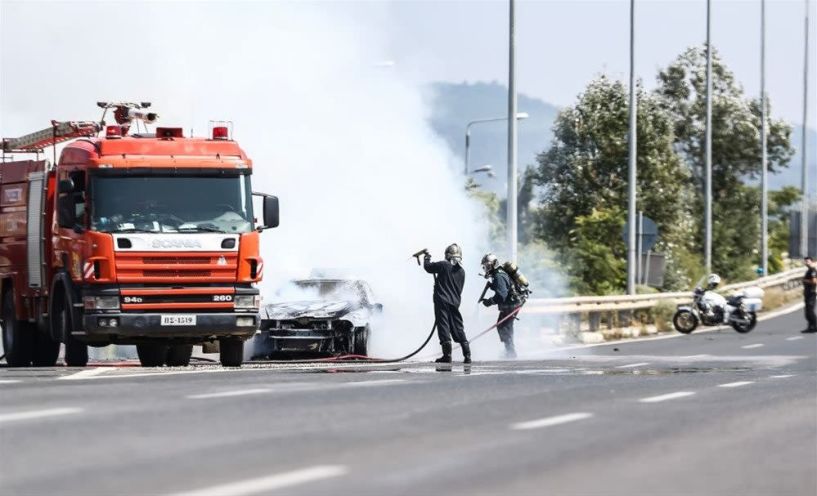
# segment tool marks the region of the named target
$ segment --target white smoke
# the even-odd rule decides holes
[[[262,234],[266,295],[289,279],[309,276],[313,268],[343,268],[369,281],[384,308],[384,323],[372,337],[370,351],[373,355],[392,356],[408,351],[421,342],[434,321],[431,305],[432,281],[408,256],[419,249],[429,248],[438,259],[449,242],[462,245],[468,284],[462,309],[471,335],[477,331],[474,305],[484,281],[476,275],[487,244],[487,226],[479,206],[467,198],[452,154],[427,125],[428,109],[419,89],[401,77],[399,62],[391,63],[386,25],[363,24],[332,4],[264,3],[143,3],[134,4],[66,3],[38,9],[37,5],[3,4],[2,9],[2,135],[16,135],[42,127],[51,119],[95,119],[97,100],[150,100],[163,125],[180,125],[203,136],[209,119],[234,121],[234,136],[254,161],[254,189],[279,196],[281,205],[281,227]],[[10,67],[30,67],[31,60],[38,60],[40,71],[5,70]],[[500,348],[494,336],[480,350]],[[60,34],[67,21],[71,25],[70,36]],[[483,323],[493,318],[494,312],[482,312]]]

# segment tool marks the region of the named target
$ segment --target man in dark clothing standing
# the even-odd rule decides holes
[[[484,306],[489,307],[495,304],[499,307],[498,322],[502,322],[497,328],[500,339],[505,347],[505,354],[507,358],[517,358],[513,338],[515,317],[509,315],[518,307],[513,294],[512,282],[509,275],[500,267],[496,256],[489,253],[482,258],[482,266],[485,275],[489,280],[488,287],[495,292],[493,296],[482,300]]]
[[[804,260],[807,270],[803,280],[805,307],[805,316],[809,326],[802,333],[817,333],[817,315],[815,315],[815,305],[817,298],[817,266],[811,256],[807,256]]]
[[[471,363],[471,357],[470,346],[464,330],[463,319],[459,309],[465,277],[465,272],[462,266],[462,253],[460,247],[456,244],[452,244],[445,249],[445,261],[431,262],[431,256],[427,251],[424,256],[424,270],[435,275],[434,297],[433,295],[436,324],[439,338],[443,353],[442,357],[436,360],[437,363],[451,363],[452,339],[460,345],[462,349],[464,363]]]

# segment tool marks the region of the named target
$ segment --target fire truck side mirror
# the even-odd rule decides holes
[[[59,182],[58,188],[58,192],[60,195],[65,194],[71,194],[74,190],[74,182],[70,179],[64,179]]]
[[[263,203],[264,228],[274,228],[279,226],[279,201],[277,197],[273,196],[264,196]]]
[[[65,228],[74,228],[76,224],[76,212],[75,205],[74,184],[71,179],[63,179],[58,183],[57,214],[57,218],[59,226]]]

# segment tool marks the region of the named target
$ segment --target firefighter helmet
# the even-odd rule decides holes
[[[462,260],[462,251],[458,244],[455,243],[448,246],[445,250],[445,259],[453,264],[460,264]]]
[[[487,276],[494,272],[499,264],[497,257],[493,253],[489,253],[484,255],[481,261],[482,268],[486,276]]]

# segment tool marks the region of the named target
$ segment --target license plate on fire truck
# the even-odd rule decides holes
[[[161,314],[161,326],[196,326],[196,315],[182,314]]]

